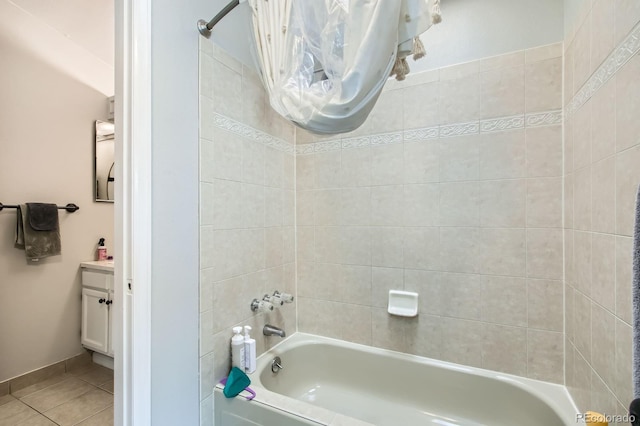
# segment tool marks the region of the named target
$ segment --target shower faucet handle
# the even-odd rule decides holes
[[[276,296],[275,292],[273,296],[266,294],[265,294],[263,298],[263,301],[273,304],[276,308],[281,306],[285,303],[282,300],[277,297],[276,297]]]
[[[294,300],[294,296],[290,294],[286,293],[282,293],[277,290],[273,293],[273,298],[275,298],[283,302],[284,303],[292,303]]]
[[[268,301],[255,299],[250,304],[251,311],[256,312],[264,312],[273,311],[274,309],[274,305]]]

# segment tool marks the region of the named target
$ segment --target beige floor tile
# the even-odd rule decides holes
[[[64,426],[72,426],[96,414],[108,407],[113,405],[113,395],[99,389],[95,389],[43,413],[49,418],[59,425]]]
[[[39,411],[44,412],[60,405],[96,388],[90,384],[77,378],[71,378],[64,381],[48,387],[25,397],[21,398],[21,401]]]
[[[42,381],[31,385],[11,393],[13,396],[19,399],[34,393],[38,391],[73,377],[65,373],[66,374],[61,374],[45,379]]]
[[[39,413],[38,415],[31,417],[24,421],[19,423],[14,426],[58,426],[54,422]]]
[[[67,359],[65,362],[67,372],[78,371],[78,370],[87,368],[89,366],[95,365],[92,360],[91,353],[88,351],[83,352],[83,353],[72,358]]]
[[[11,395],[5,395],[0,397],[0,406],[1,406],[10,402],[14,401],[16,398]]]
[[[114,381],[112,380],[109,381],[103,384],[99,385],[99,389],[100,388],[112,394],[114,393]]]
[[[97,366],[97,367],[90,371],[84,374],[77,376],[78,378],[96,386],[98,386],[113,380],[113,370],[101,366]]]
[[[15,400],[0,406],[0,426],[15,426],[20,422],[25,420],[38,414],[35,410],[28,406],[18,400]]]
[[[114,422],[114,415],[113,406],[107,408],[99,413],[85,420],[76,426],[112,426]]]
[[[71,366],[67,369],[67,373],[77,376],[83,375],[88,373],[96,369],[101,366],[92,362],[91,363],[75,364]]]
[[[63,361],[57,363],[37,370],[32,372],[10,380],[10,389],[12,393],[55,376],[62,375],[65,371],[65,363]]]

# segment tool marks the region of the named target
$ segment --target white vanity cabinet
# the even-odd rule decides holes
[[[113,317],[112,313],[113,299],[113,261],[108,261],[81,262],[82,274],[82,323],[81,342],[84,347],[113,358],[112,330],[113,326]]]

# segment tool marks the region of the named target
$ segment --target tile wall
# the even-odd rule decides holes
[[[260,352],[275,342],[263,339],[258,329],[266,321],[296,331],[296,307],[265,317],[248,311],[249,300],[277,288],[296,292],[298,330],[568,385],[580,409],[622,414],[631,397],[631,238],[635,192],[640,179],[640,122],[634,114],[640,109],[639,5],[635,0],[588,0],[563,44],[549,45],[410,76],[403,82],[390,81],[366,124],[351,134],[321,137],[294,129],[271,110],[257,76],[203,39],[201,46],[201,342],[202,424],[210,424],[212,385],[229,367],[229,341],[233,324],[252,324]],[[388,289],[416,290],[420,295],[420,315],[414,319],[392,318],[386,311]]]
[[[631,378],[632,355],[631,350],[631,259],[633,223],[636,192],[640,179],[640,122],[637,115],[640,110],[640,25],[640,2],[632,0],[586,0],[565,40],[564,91],[565,113],[565,162],[564,166],[566,321],[566,383],[580,410],[592,409],[608,413],[624,413],[632,397]]]
[[[410,76],[403,82],[390,81],[366,123],[353,134],[323,137],[297,132],[297,186],[298,330],[553,382],[563,383],[562,144],[562,44],[555,44]],[[420,296],[419,317],[412,319],[392,317],[386,311],[389,289],[416,291]]]
[[[296,303],[288,304],[273,313],[255,315],[250,309],[250,301],[277,290],[295,294],[294,181],[294,128],[270,108],[258,76],[207,40],[201,38],[200,53],[201,131],[200,154],[200,269],[200,343],[201,425],[212,425],[212,390],[216,381],[227,375],[230,368],[230,340],[233,326],[251,324],[259,353],[279,342],[280,337],[263,337],[262,328],[266,322],[282,328],[290,335],[296,331]]]

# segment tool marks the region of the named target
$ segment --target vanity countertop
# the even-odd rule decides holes
[[[79,265],[83,268],[112,272],[114,271],[114,260],[104,260],[102,261],[91,261],[83,262]]]

